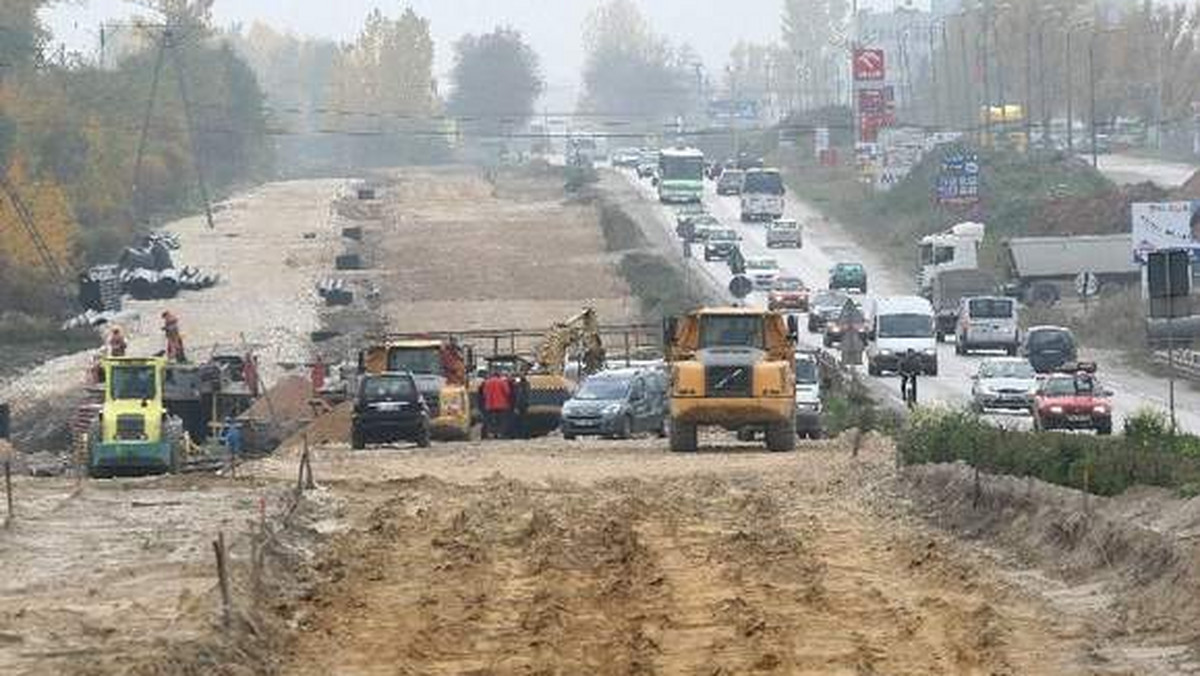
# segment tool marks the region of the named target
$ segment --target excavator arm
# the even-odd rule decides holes
[[[602,343],[599,325],[594,308],[585,308],[581,313],[563,322],[555,324],[546,334],[537,348],[536,353],[539,364],[547,373],[562,374],[565,369],[567,356],[572,347],[577,345],[581,347],[583,352],[582,359],[583,374],[588,375],[603,370],[605,362],[605,351]]]

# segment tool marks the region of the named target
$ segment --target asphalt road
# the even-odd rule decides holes
[[[738,198],[716,196],[713,183],[707,183],[705,203],[708,210],[729,227],[736,228],[743,235],[742,250],[747,257],[768,256],[775,258],[784,274],[802,278],[811,290],[826,287],[829,270],[836,262],[862,262],[868,269],[872,296],[914,295],[915,278],[910,261],[884,261],[852,240],[838,224],[827,220],[811,206],[789,195],[785,215],[806,224],[803,249],[767,249],[763,224],[741,224]],[[1114,423],[1119,430],[1125,416],[1145,407],[1167,411],[1168,385],[1166,381],[1120,366],[1113,355],[1090,352],[1085,347],[1080,358],[1098,362],[1101,382],[1114,391]],[[939,377],[922,377],[919,388],[921,403],[964,407],[971,399],[971,378],[986,355],[956,356],[953,341],[939,346]],[[1200,433],[1200,393],[1183,381],[1176,387],[1177,418],[1181,429]],[[690,265],[694,271],[708,278],[715,287],[726,289],[732,277],[725,262],[704,263],[702,247],[694,246]],[[890,398],[892,405],[900,405],[898,377],[887,375],[877,378],[868,378],[874,391]],[[991,417],[999,424],[1021,428],[1030,425],[1028,416],[999,414]],[[657,206],[661,224],[674,237],[675,211],[670,206]],[[628,180],[636,182],[649,200],[655,198],[650,184],[627,172]],[[820,347],[820,336],[801,331],[801,344],[807,347]],[[754,293],[746,302],[765,307],[765,293]]]

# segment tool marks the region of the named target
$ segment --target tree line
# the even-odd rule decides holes
[[[215,195],[277,175],[277,165],[313,174],[444,159],[457,138],[482,131],[461,121],[489,120],[488,134],[501,131],[495,120],[515,129],[526,124],[544,87],[538,58],[520,33],[504,26],[482,35],[466,35],[456,44],[451,93],[439,93],[434,72],[434,47],[428,20],[406,8],[394,18],[375,10],[366,16],[358,36],[348,43],[297,37],[260,25],[215,29],[211,17],[212,0],[146,0],[149,16],[130,25],[106,26],[105,56],[98,63],[78,56],[57,58],[45,55],[51,37],[38,19],[38,11],[52,0],[8,0],[0,5],[0,174],[16,198],[0,193],[0,310],[50,315],[67,310],[63,285],[50,268],[73,273],[89,265],[114,261],[121,250],[154,223],[199,206],[197,166]],[[39,237],[35,243],[19,213],[23,207],[36,224]],[[192,104],[190,126],[182,94],[186,91]],[[153,92],[156,105],[146,116]]]

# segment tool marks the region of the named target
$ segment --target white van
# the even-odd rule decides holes
[[[781,219],[773,221],[768,227],[766,234],[766,247],[771,248],[781,247],[786,248],[802,248],[803,244],[802,227],[800,223],[792,219]]]
[[[959,317],[956,332],[956,354],[965,355],[974,350],[1003,350],[1010,356],[1016,356],[1020,343],[1018,321],[1017,303],[1013,298],[987,296],[963,298],[960,302]]]
[[[873,305],[873,315],[871,321],[871,342],[867,349],[868,371],[870,375],[875,376],[897,371],[902,357],[911,349],[920,356],[924,373],[930,376],[938,376],[938,359],[935,332],[935,320],[932,305],[927,299],[914,297],[890,297],[878,298]]]

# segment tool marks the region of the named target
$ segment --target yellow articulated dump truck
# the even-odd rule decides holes
[[[731,431],[764,430],[766,446],[770,451],[782,452],[795,450],[795,355],[796,319],[762,309],[744,308],[720,308],[700,310],[666,322],[664,337],[672,374],[670,398],[670,444],[673,452],[695,452],[698,446],[698,427],[717,426]]]
[[[367,348],[360,354],[360,371],[374,375],[390,372],[407,372],[413,375],[429,409],[431,437],[441,440],[469,439],[473,425],[471,402],[467,387],[468,360],[458,342],[450,338],[404,337],[397,336]]]

